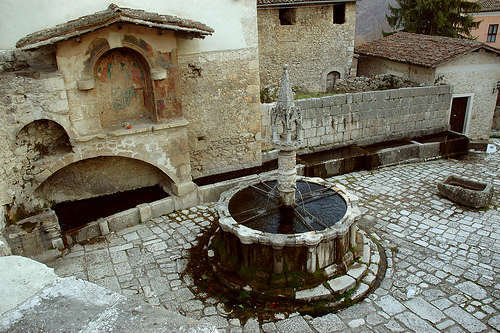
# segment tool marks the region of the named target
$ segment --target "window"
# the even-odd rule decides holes
[[[279,13],[280,25],[294,25],[296,22],[296,12],[294,8],[286,8],[282,9],[279,9]]]
[[[345,22],[345,3],[340,3],[342,4],[334,4],[333,7],[333,23],[336,24],[344,24]]]
[[[491,42],[492,43],[496,42],[496,37],[498,30],[498,24],[490,24],[489,26],[487,38],[487,42]]]

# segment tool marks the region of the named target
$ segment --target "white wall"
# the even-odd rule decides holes
[[[214,35],[203,40],[197,39],[184,43],[180,53],[188,53],[210,51],[238,49],[257,46],[256,5],[256,0],[117,0],[0,0],[0,12],[3,16],[0,20],[0,49],[14,49],[16,41],[28,34],[63,23],[70,20],[106,9],[112,2],[119,6],[145,10],[162,14],[168,14],[190,19],[206,24],[216,31]]]
[[[492,53],[481,51],[458,57],[448,63],[439,66],[436,70],[436,77],[439,81],[453,86],[453,94],[473,94],[473,103],[468,125],[466,123],[466,135],[473,140],[485,140],[489,138],[492,120],[496,104],[497,95],[496,84],[500,79],[500,57]]]

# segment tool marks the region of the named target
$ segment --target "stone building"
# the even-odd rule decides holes
[[[186,206],[197,195],[193,178],[261,164],[258,57],[255,1],[220,1],[215,5],[190,0],[171,2],[151,1],[146,9],[156,8],[179,16],[157,14],[152,12],[111,5],[103,11],[109,1],[90,1],[65,5],[55,11],[58,1],[42,2],[30,1],[30,11],[10,0],[0,4],[0,10],[12,13],[3,19],[0,49],[14,49],[13,37],[28,34],[17,42],[17,50],[0,51],[0,157],[3,162],[0,168],[0,208],[9,210],[13,221],[25,213],[64,201],[94,197],[157,184],[162,186],[169,194],[185,200]],[[69,17],[75,18],[83,11],[88,15],[63,23]],[[194,16],[207,24],[185,18]],[[226,15],[232,17],[221,22],[218,18]],[[1,212],[0,231],[4,223]]]
[[[291,80],[295,86],[304,91],[326,91],[332,88],[336,79],[350,75],[353,58],[355,31],[356,1],[323,0],[319,1],[291,0],[257,0],[257,8],[259,43],[260,77],[261,88],[270,85],[278,86],[281,73],[281,66],[285,63],[289,65]]]
[[[358,70],[359,76],[367,76],[379,74],[394,74],[422,84],[447,84],[452,86],[452,101],[450,107],[450,129],[456,132],[463,133],[473,141],[481,141],[489,139],[498,93],[498,83],[500,79],[500,50],[483,43],[475,41],[437,36],[431,36],[400,32],[390,36],[356,47],[356,53],[360,55]]]
[[[477,40],[486,43],[491,46],[498,48],[500,48],[500,38],[498,29],[500,25],[500,0],[474,0],[479,3],[482,7],[480,12],[471,14],[474,18],[474,20],[480,22],[479,27],[471,31],[471,35],[477,38]]]

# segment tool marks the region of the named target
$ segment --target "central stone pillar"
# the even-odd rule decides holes
[[[280,193],[281,204],[284,206],[292,206],[295,204],[296,182],[296,151],[302,142],[302,117],[300,109],[295,105],[287,68],[287,65],[284,65],[283,75],[280,87],[277,104],[271,111],[272,141],[273,145],[279,150],[278,157],[278,189]]]
[[[290,206],[294,205],[295,201],[296,185],[296,150],[280,150],[278,154],[278,189],[280,193],[281,203],[286,206]]]

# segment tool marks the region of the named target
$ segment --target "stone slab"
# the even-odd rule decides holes
[[[365,296],[369,289],[369,287],[368,285],[364,283],[360,283],[357,288],[351,296],[351,298],[354,302],[355,301]]]
[[[45,288],[38,294],[30,298],[14,309],[0,316],[0,331],[6,331],[15,333],[28,332],[143,332],[216,332],[214,325],[201,324],[197,321],[166,310],[161,307],[152,306],[140,301],[131,300],[119,294],[92,283],[74,278],[60,278]]]
[[[470,332],[481,332],[487,328],[485,324],[484,324],[473,316],[459,307],[455,306],[444,310],[445,314],[458,323],[464,328]]]
[[[481,287],[474,283],[470,281],[466,281],[457,285],[456,288],[463,293],[468,295],[475,299],[481,300],[487,297],[487,294],[485,290]]]
[[[35,261],[24,257],[16,256],[6,256],[0,258],[0,291],[0,315],[14,308],[28,299],[37,293],[43,288],[57,279],[57,275],[55,274],[53,269]]]
[[[341,294],[354,287],[356,283],[356,280],[349,276],[345,275],[334,279],[329,280],[328,283],[329,285],[335,293],[337,293]]]
[[[324,285],[321,284],[317,286],[317,287],[309,289],[297,291],[295,297],[297,300],[310,301],[316,300],[325,299],[332,296],[330,292]]]
[[[382,297],[375,301],[376,304],[382,308],[384,312],[391,316],[404,311],[406,308],[398,301],[392,296],[391,295],[387,295]]]
[[[347,271],[347,275],[351,276],[353,278],[358,281],[359,281],[362,276],[366,273],[367,267],[367,265],[355,263],[357,264],[353,264],[349,270]]]
[[[345,331],[347,328],[343,321],[335,314],[331,313],[324,316],[315,318],[311,322],[311,324],[318,332],[323,333],[336,332]]]
[[[429,321],[435,324],[445,318],[444,314],[439,310],[427,302],[423,299],[419,297],[410,300],[404,303],[409,309],[420,317]]]
[[[406,311],[408,312],[404,312],[397,315],[396,318],[411,330],[415,332],[438,333],[439,331],[435,329],[428,323],[424,320],[420,318],[416,315],[411,312]]]
[[[309,326],[302,316],[296,316],[291,318],[290,318],[277,322],[276,325],[278,329],[280,332],[299,333],[313,333],[313,331]]]

